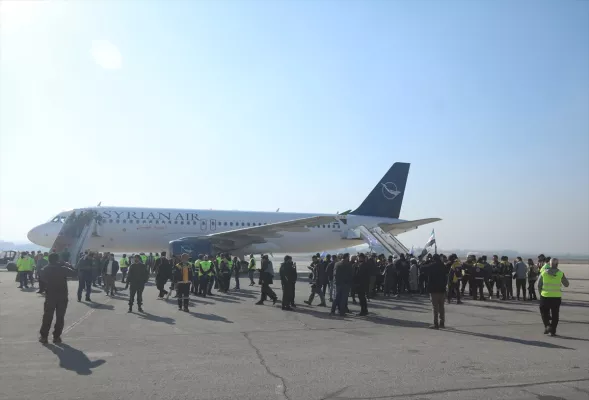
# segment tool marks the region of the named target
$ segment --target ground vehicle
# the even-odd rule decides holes
[[[5,265],[8,271],[16,271],[16,263],[15,261],[17,256],[17,252],[12,250],[8,250],[10,251],[2,251],[0,254],[0,265],[4,266]]]

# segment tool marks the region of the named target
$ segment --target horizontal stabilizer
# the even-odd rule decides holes
[[[391,224],[379,224],[379,227],[384,231],[389,233],[393,235],[397,235],[417,228],[420,226],[431,223],[441,221],[441,218],[427,218],[411,221],[405,221],[397,223]]]

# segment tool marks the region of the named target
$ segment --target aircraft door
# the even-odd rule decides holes
[[[210,219],[209,222],[209,226],[211,231],[216,231],[216,220],[214,219]]]
[[[201,231],[206,231],[207,229],[207,222],[206,220],[202,220],[200,221]]]

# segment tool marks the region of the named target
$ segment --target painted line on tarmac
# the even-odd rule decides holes
[[[106,302],[102,303],[98,306],[96,307],[93,306],[91,309],[80,318],[63,330],[62,335],[62,336],[65,335],[75,327],[92,315],[92,313],[96,310],[102,308],[99,306],[109,304],[108,303],[113,299],[109,298]]]

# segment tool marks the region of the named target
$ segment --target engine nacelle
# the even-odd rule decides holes
[[[214,255],[219,251],[212,244],[211,240],[207,238],[200,238],[197,237],[193,238],[183,238],[175,240],[169,242],[169,256],[179,256],[185,253],[189,254],[192,259],[196,260],[199,254],[208,255]]]

